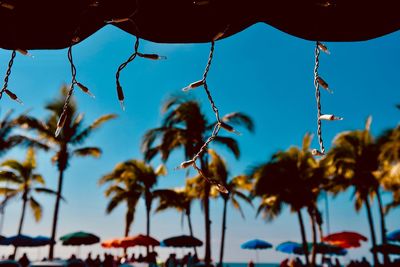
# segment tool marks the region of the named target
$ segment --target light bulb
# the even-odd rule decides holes
[[[181,90],[184,91],[185,91],[185,92],[190,90],[201,86],[204,85],[205,81],[206,80],[201,80],[194,82],[190,84]]]
[[[318,48],[325,53],[329,55],[330,53],[330,52],[325,44],[321,43],[322,42],[317,42]]]
[[[155,54],[147,54],[137,53],[138,56],[149,59],[156,60],[164,60],[168,58],[166,56],[162,56]]]
[[[129,18],[121,18],[119,19],[112,19],[108,21],[104,21],[107,23],[121,23],[126,22],[132,20]]]
[[[343,118],[341,117],[336,116],[332,114],[322,114],[324,115],[320,115],[319,118],[321,120],[343,120]]]
[[[194,4],[198,6],[202,6],[207,5],[211,2],[208,0],[196,0],[198,1],[193,1],[193,5]]]
[[[19,103],[19,104],[23,104],[23,103],[17,96],[17,95],[10,91],[11,90],[5,89],[4,92],[13,100]]]
[[[95,98],[95,96],[91,93],[87,87],[82,84],[78,82],[76,83],[79,88],[85,93],[89,95],[90,97]]]
[[[55,133],[55,137],[58,137],[62,129],[63,128],[67,118],[67,114],[64,110],[60,117],[57,123],[57,127]]]
[[[333,93],[333,91],[329,89],[329,87],[328,83],[319,76],[317,77],[317,81],[321,86],[322,87],[327,91],[330,93]]]
[[[0,6],[7,9],[12,10],[16,7],[15,6],[9,3],[3,2],[0,1]]]
[[[179,167],[176,168],[178,169],[185,169],[193,165],[195,162],[194,160],[187,160],[189,161],[185,161],[181,163]]]
[[[218,183],[215,185],[218,191],[224,194],[228,194],[229,192],[227,188],[221,184],[219,183]]]
[[[119,83],[117,83],[117,93],[118,99],[120,103],[122,110],[125,111],[124,100],[124,95],[123,90]]]
[[[218,33],[214,36],[212,40],[215,41],[216,41],[224,36],[225,32],[220,32]]]
[[[78,43],[80,41],[80,37],[79,36],[75,36],[70,40],[74,43]]]
[[[325,154],[317,149],[312,149],[312,151],[311,152],[313,156],[324,156]]]
[[[25,56],[28,56],[34,58],[34,56],[30,54],[27,50],[23,49],[16,49],[16,51]]]
[[[242,134],[238,131],[237,131],[231,126],[223,122],[219,122],[220,127],[230,132],[234,133],[238,135],[240,135]]]

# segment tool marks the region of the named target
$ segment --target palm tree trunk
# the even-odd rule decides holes
[[[54,241],[50,244],[49,253],[49,259],[52,260],[54,256],[54,246],[56,239],[56,234],[58,219],[60,204],[61,200],[64,172],[65,168],[60,168],[59,173],[58,183],[57,194],[54,212],[53,217],[52,229],[51,236],[51,240]]]
[[[312,243],[311,262],[311,266],[314,267],[316,262],[316,254],[317,236],[316,226],[315,217],[315,212],[313,208],[308,208],[308,214],[309,212],[311,226],[312,232]]]
[[[386,244],[387,243],[386,230],[385,216],[384,211],[381,195],[379,188],[378,187],[375,191],[377,196],[377,200],[379,207],[380,221],[382,240],[382,244]],[[387,253],[384,254],[384,265],[388,265],[390,263],[390,259]]]
[[[205,188],[204,197],[203,202],[204,200],[205,223],[205,255],[204,259],[205,263],[205,266],[208,267],[211,265],[211,231],[210,208],[210,204],[209,200],[210,192],[211,187],[209,183],[205,183]]]
[[[191,215],[190,210],[187,210],[186,213],[187,218],[188,222],[188,225],[191,238],[192,237],[194,237],[192,225],[191,219]],[[196,257],[197,258],[198,258],[197,249],[194,245],[193,250],[194,248],[194,253]]]
[[[20,235],[22,232],[23,225],[26,211],[26,205],[28,200],[27,197],[27,192],[25,191],[23,195],[23,202],[21,215],[19,225],[18,231],[18,235]],[[14,247],[14,251],[13,255],[15,259],[15,257],[17,252],[18,247]]]
[[[371,234],[372,247],[375,248],[377,244],[376,242],[376,238],[374,228],[373,218],[372,215],[370,203],[368,197],[368,196],[364,198],[364,202],[365,202],[368,220]],[[373,252],[373,266],[378,266],[379,262],[378,260],[377,253],[374,249]]]
[[[222,267],[223,265],[224,248],[225,238],[226,226],[227,208],[228,199],[224,197],[223,214],[222,222],[221,239],[220,252],[219,267]]]
[[[301,233],[302,242],[304,254],[305,256],[306,266],[310,266],[309,259],[309,254],[307,242],[305,230],[304,223],[301,212],[301,210],[298,210],[297,213],[300,227]]]
[[[148,191],[146,191],[146,235],[149,236],[150,234],[150,219],[151,205],[151,201],[150,192]],[[146,249],[147,255],[149,255],[149,246],[147,246]]]

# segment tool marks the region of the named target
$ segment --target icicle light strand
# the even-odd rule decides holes
[[[124,111],[125,110],[124,101],[125,97],[124,96],[123,90],[119,80],[120,76],[120,72],[132,61],[136,58],[138,54],[139,43],[139,39],[136,35],[136,39],[134,47],[134,51],[126,61],[119,66],[117,71],[116,74],[116,79],[117,93],[118,99],[121,105],[121,107]]]
[[[222,122],[219,113],[218,109],[214,101],[208,86],[207,82],[207,78],[211,65],[214,53],[215,45],[215,39],[211,43],[210,51],[207,64],[204,71],[202,80],[197,81],[190,84],[186,87],[181,90],[186,91],[198,87],[203,86],[214,113],[217,121],[213,129],[212,133],[201,147],[200,149],[192,159],[181,163],[180,168],[186,168],[191,166],[197,171],[200,176],[204,178],[206,182],[210,183],[212,185],[216,186],[219,191],[226,194],[229,192],[225,186],[220,183],[215,179],[207,177],[201,169],[201,168],[197,166],[196,162],[207,149],[208,145],[216,138],[223,124],[225,129],[229,129],[234,133],[234,129]]]
[[[16,54],[16,50],[13,50],[8,66],[4,80],[4,83],[2,88],[0,92],[0,99],[2,98],[3,94],[4,93],[5,93],[13,100],[21,104],[23,104],[23,103],[17,96],[17,95],[12,92],[8,89],[8,84],[9,78],[11,74],[12,68]]]

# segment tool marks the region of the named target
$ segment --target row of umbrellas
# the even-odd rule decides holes
[[[347,254],[347,249],[352,248],[357,248],[361,246],[361,242],[364,242],[368,240],[365,236],[355,232],[339,232],[324,237],[321,243],[316,244],[316,253],[321,254],[343,256]],[[279,244],[275,249],[284,253],[301,255],[304,254],[304,249],[302,244],[290,241]],[[272,244],[260,239],[254,239],[242,244],[240,248],[247,249],[268,249],[273,247]],[[400,254],[400,246],[391,243],[376,246],[371,250],[382,253],[395,254]],[[400,229],[388,234],[387,239],[393,242],[400,242]],[[308,246],[308,250],[311,251],[313,245],[309,242]]]
[[[137,246],[154,247],[154,246],[171,247],[196,247],[204,245],[202,241],[192,236],[183,235],[179,236],[172,237],[164,240],[160,242],[152,237],[144,235],[136,235],[138,236],[131,237],[121,238],[104,241],[101,244],[103,248],[125,248]]]
[[[107,248],[125,248],[137,246],[154,247],[154,246],[173,247],[193,247],[202,246],[203,242],[195,237],[183,235],[169,238],[160,242],[151,236],[141,235],[136,236],[116,239],[105,241],[101,243],[102,247]],[[48,245],[54,242],[50,238],[42,236],[32,237],[25,235],[18,235],[5,238],[7,237],[0,236],[0,245],[12,245],[16,247],[36,247]],[[100,238],[93,234],[85,232],[74,232],[61,237],[62,245],[70,245],[75,246],[96,244],[100,242]]]

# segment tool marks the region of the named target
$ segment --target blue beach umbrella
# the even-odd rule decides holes
[[[258,262],[258,250],[263,249],[267,249],[272,248],[272,244],[269,243],[263,240],[257,239],[252,239],[254,240],[250,240],[240,245],[242,249],[247,249],[256,250],[256,262]]]
[[[302,250],[302,245],[298,243],[290,241],[289,241],[279,244],[276,248],[276,250],[284,253],[291,254],[300,254],[300,253]]]
[[[0,245],[12,245],[16,247],[29,247],[33,245],[34,245],[34,240],[32,237],[24,235],[20,234],[22,235],[17,235],[13,236],[3,239],[0,241]]]
[[[55,241],[52,241],[51,238],[43,236],[38,236],[34,238],[33,237],[33,241],[36,247],[37,246],[44,246],[49,245],[53,243],[55,243]]]
[[[393,231],[388,234],[387,236],[387,240],[391,241],[400,242],[400,229]]]

